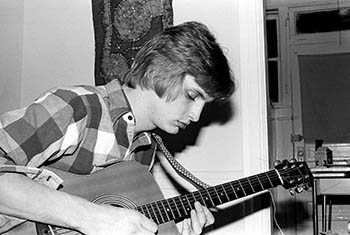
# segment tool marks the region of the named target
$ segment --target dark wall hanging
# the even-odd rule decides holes
[[[173,17],[172,0],[92,0],[93,17],[95,40],[95,85],[101,85],[105,84],[113,79],[122,79],[124,75],[133,62],[134,57],[143,44],[155,35],[173,24]]]

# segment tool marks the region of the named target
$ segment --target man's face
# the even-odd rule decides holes
[[[182,91],[181,91],[176,99],[172,101],[166,101],[166,94],[162,98],[158,98],[154,103],[154,107],[152,113],[152,121],[155,126],[170,134],[175,134],[179,132],[179,129],[183,129],[191,123],[189,122],[197,122],[199,118],[205,103],[209,102],[213,99],[208,96],[204,90],[196,83],[194,77],[187,75],[184,79]]]

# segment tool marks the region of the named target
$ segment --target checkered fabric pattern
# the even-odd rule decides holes
[[[54,88],[45,93],[32,104],[24,108],[6,113],[0,116],[0,173],[11,172],[25,173],[30,178],[53,188],[57,188],[62,181],[58,176],[49,171],[38,168],[45,165],[78,174],[89,174],[113,163],[124,160],[135,160],[147,165],[152,165],[157,145],[152,141],[150,133],[140,133],[136,137],[134,132],[135,120],[128,102],[118,80],[114,80],[104,86],[70,86]],[[0,233],[24,221],[24,220],[0,214]]]
[[[142,133],[134,139],[134,129],[135,121],[129,105],[119,83],[114,80],[107,85],[98,87],[88,86],[69,86],[52,89],[41,96],[32,104],[25,108],[9,112],[0,116],[0,147],[8,154],[0,157],[0,165],[19,165],[31,167],[39,167],[45,164],[70,172],[80,174],[87,174],[120,160],[134,160],[139,146],[148,146],[148,148],[142,148],[142,155],[154,156],[155,148],[148,133]]]

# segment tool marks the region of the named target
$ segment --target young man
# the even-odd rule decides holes
[[[0,118],[0,145],[2,152],[0,156],[0,231],[16,231],[22,227],[12,227],[23,219],[50,224],[78,231],[87,235],[136,234],[155,234],[158,229],[156,223],[135,210],[91,202],[84,198],[55,189],[60,183],[60,179],[54,174],[40,167],[47,166],[76,174],[89,174],[101,171],[106,167],[122,161],[136,161],[149,166],[152,165],[157,147],[151,133],[156,127],[168,133],[175,134],[191,123],[197,121],[205,104],[214,100],[225,100],[235,91],[227,59],[215,39],[204,25],[196,22],[188,22],[183,24],[169,28],[148,42],[138,53],[130,70],[122,82],[114,80],[104,86],[66,86],[49,90],[28,107],[3,114]],[[191,212],[190,220],[185,220],[181,234],[200,234],[204,226],[214,223],[213,216],[208,209],[196,202],[195,207]],[[115,181],[133,178],[132,174],[114,179]],[[175,230],[163,233],[170,234],[179,234]]]

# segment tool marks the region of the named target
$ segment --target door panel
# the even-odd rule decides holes
[[[350,143],[350,135],[348,131],[350,128],[350,97],[349,93],[350,89],[350,49],[338,45],[316,44],[317,45],[298,46],[292,47],[291,60],[292,89],[293,115],[293,133],[298,134],[303,136],[303,141],[295,142],[294,149],[295,153],[298,153],[298,159],[303,158],[312,165],[314,162],[314,148],[316,139],[323,140],[325,144],[341,144]],[[303,157],[299,152],[304,151]]]

